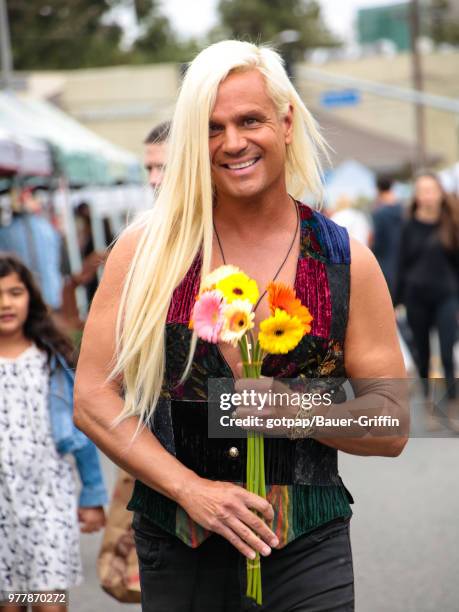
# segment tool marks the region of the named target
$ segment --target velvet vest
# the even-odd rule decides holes
[[[202,477],[214,480],[229,481],[244,485],[246,465],[246,439],[221,439],[208,437],[207,386],[209,378],[232,378],[232,373],[218,346],[199,340],[190,373],[184,383],[179,382],[187,360],[191,332],[188,326],[195,298],[199,291],[201,263],[199,256],[173,294],[169,309],[165,331],[166,365],[162,393],[154,414],[150,427],[163,446],[181,462]],[[297,347],[285,355],[266,355],[262,367],[262,375],[280,378],[310,378],[328,380],[345,377],[343,350],[349,309],[350,261],[349,237],[346,230],[304,204],[299,204],[301,227],[301,243],[294,288],[302,303],[307,306],[313,317],[311,333],[304,336]],[[337,451],[313,439],[292,440],[281,438],[265,438],[265,468],[268,499],[273,506],[275,515],[272,527],[283,546],[295,538],[333,519],[350,516],[352,497],[344,486],[338,472]],[[155,523],[191,546],[198,546],[210,533],[192,520],[179,505],[137,480],[127,509],[142,513]]]

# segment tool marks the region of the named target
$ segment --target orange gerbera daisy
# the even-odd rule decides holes
[[[313,318],[308,308],[302,304],[300,300],[296,296],[294,289],[282,283],[271,282],[268,286],[268,298],[271,312],[273,316],[277,308],[286,312],[292,317],[296,316],[300,320],[303,325],[305,334],[311,331],[311,323]]]

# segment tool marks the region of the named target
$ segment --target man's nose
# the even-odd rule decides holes
[[[225,131],[225,136],[223,146],[223,151],[231,155],[236,155],[244,150],[247,146],[247,140],[239,130],[235,127],[228,127]]]
[[[149,175],[149,182],[151,186],[151,187],[155,188],[159,187],[162,181],[163,175],[163,170],[155,167],[150,170]]]

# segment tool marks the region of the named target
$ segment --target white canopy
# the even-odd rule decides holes
[[[28,136],[13,133],[5,129],[0,127],[0,173],[13,173],[25,175],[50,175],[52,172],[52,162],[49,150],[45,143]]]

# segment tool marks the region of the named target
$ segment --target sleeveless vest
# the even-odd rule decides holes
[[[191,336],[188,324],[200,283],[201,260],[198,256],[181,283],[174,292],[169,309],[165,333],[166,365],[162,393],[149,426],[164,447],[186,466],[207,479],[233,482],[244,485],[246,466],[246,439],[217,439],[208,437],[207,386],[209,378],[233,378],[233,373],[216,345],[198,340],[190,375],[183,383],[179,382],[186,364]],[[297,347],[285,355],[266,355],[262,367],[262,375],[290,379],[301,377],[325,380],[346,377],[343,351],[349,307],[350,259],[349,237],[346,230],[304,204],[299,203],[301,223],[301,243],[294,288],[300,301],[308,307],[313,317],[311,333],[304,336]],[[274,509],[275,516],[271,527],[283,546],[295,538],[336,518],[350,516],[352,498],[339,477],[336,450],[313,439],[292,440],[266,437],[265,442],[265,465],[267,497]],[[162,528],[194,548],[212,534],[193,521],[178,504],[137,480],[127,509],[139,512]]]

